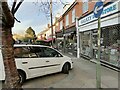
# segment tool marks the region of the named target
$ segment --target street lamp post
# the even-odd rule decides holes
[[[52,10],[52,0],[50,0],[50,11],[51,23],[51,32],[52,40],[52,44],[51,44],[53,47],[53,23]]]
[[[97,88],[101,88],[101,68],[100,55],[101,51],[100,48],[101,40],[100,42],[101,34],[101,18],[100,17],[103,11],[103,2],[100,0],[95,4],[94,9],[94,14],[95,18],[98,18],[98,52],[97,59],[96,72],[96,84]]]
[[[97,86],[97,88],[101,88],[101,69],[100,56],[100,41],[101,31],[100,20],[101,20],[99,16],[98,21],[98,55],[97,60],[96,73],[96,78],[97,82],[96,80]]]
[[[63,50],[65,54],[66,48],[66,41],[65,32],[64,25],[63,28],[63,39],[64,37],[63,46]]]

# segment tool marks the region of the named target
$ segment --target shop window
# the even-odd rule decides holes
[[[81,33],[81,37],[82,43],[81,42],[82,46],[82,52],[81,53],[87,56],[91,57],[91,56],[90,52],[91,54],[90,47],[90,41],[91,43],[90,37],[90,35],[91,37],[90,32],[83,32],[85,33]]]
[[[120,48],[119,46],[120,44],[120,28],[119,30],[120,25],[113,25],[115,26],[106,27],[102,28],[101,33],[101,54],[100,56],[101,60],[102,60],[116,66],[118,66],[118,64],[120,60],[120,50],[119,52]],[[96,35],[93,31],[93,41],[92,39],[93,43],[93,52],[94,58],[97,58],[97,49],[98,51],[97,45],[97,41],[98,37],[97,36],[97,32]]]

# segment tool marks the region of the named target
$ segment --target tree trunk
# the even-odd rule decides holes
[[[17,71],[16,66],[14,59],[14,54],[13,41],[14,43],[12,36],[11,28],[3,27],[2,28],[2,46],[3,44],[2,49],[2,53],[4,62],[5,70],[5,76],[6,74],[5,81],[5,87],[2,88],[4,88],[8,90],[10,89],[8,88],[17,88],[17,90],[20,88],[19,81],[19,76]]]

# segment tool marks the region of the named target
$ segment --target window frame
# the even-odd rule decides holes
[[[72,11],[72,23],[76,22],[75,21],[76,13],[75,7]]]
[[[89,8],[88,0],[83,0],[82,10],[83,14],[87,12]]]
[[[66,26],[70,25],[69,24],[69,15],[67,13],[66,18]]]
[[[63,22],[61,20],[60,22],[60,30],[62,30],[63,26]]]
[[[56,51],[56,50],[48,47],[41,47],[41,49],[43,49],[42,51],[43,51],[44,55],[46,54],[46,56],[44,56],[43,58],[55,58],[55,57],[63,57],[63,55],[60,52]],[[49,56],[49,55],[47,55],[45,52],[45,51],[48,51],[51,50],[55,52],[56,56]],[[56,54],[56,53],[58,53]],[[49,53],[50,53],[50,52]],[[58,54],[58,55],[57,54]]]

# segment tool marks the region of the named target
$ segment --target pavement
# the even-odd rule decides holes
[[[75,65],[79,67],[82,71],[80,74],[82,76],[87,76],[82,80],[85,82],[86,82],[84,86],[84,88],[96,88],[96,65],[97,67],[96,63],[91,60],[88,60],[84,58],[79,58],[79,59],[74,56],[75,55],[63,53],[66,55],[70,57],[74,60],[77,60],[73,62],[75,63]],[[116,72],[115,69],[111,69],[108,67],[102,66],[101,64],[101,87],[104,88],[119,88],[119,90],[120,90],[120,74],[117,70]],[[92,79],[91,80],[90,75],[94,76],[94,79]]]
[[[68,54],[63,53],[65,54],[63,55],[66,55],[72,58],[73,62],[74,62],[74,66],[73,70],[70,70],[70,72],[67,76],[67,74],[59,73],[54,74],[45,76],[32,79],[28,80],[24,83],[22,87],[25,88],[38,88],[37,90],[39,90],[39,88],[46,88],[50,88],[50,90],[56,88],[66,88],[65,90],[68,88],[78,88],[82,90],[84,89],[86,90],[86,89],[90,90],[88,89],[94,90],[96,87],[96,64],[90,61],[83,58],[78,59],[72,55]],[[107,68],[103,66],[101,66],[101,88],[105,88],[105,90],[107,89],[108,90],[115,90],[114,88],[118,89],[119,85],[118,79],[120,79],[118,72],[114,70]],[[37,89],[34,89],[32,90],[36,90]]]

